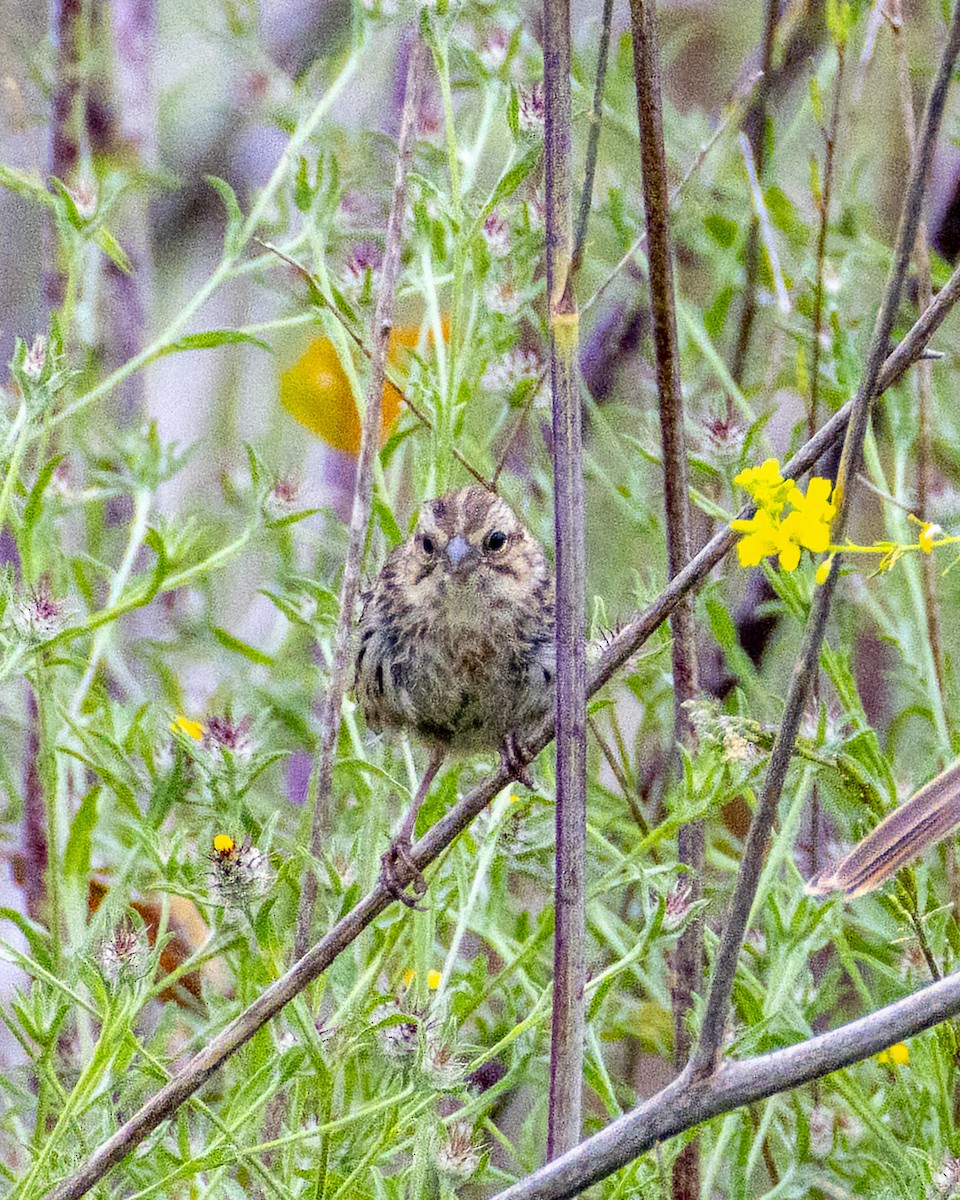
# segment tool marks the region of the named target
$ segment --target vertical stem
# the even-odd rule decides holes
[[[26,726],[24,744],[23,803],[22,832],[20,849],[24,860],[24,879],[23,884],[28,914],[33,921],[43,924],[45,916],[46,877],[49,853],[45,799],[40,770],[40,719],[36,694],[30,684],[25,682],[26,694]]]
[[[630,0],[650,284],[663,460],[664,491],[669,577],[675,577],[689,561],[691,544],[683,412],[669,221],[669,191],[663,139],[663,119],[655,0]],[[675,1066],[685,1066],[692,1042],[688,1023],[696,995],[703,987],[703,919],[698,913],[688,925],[680,938],[674,961],[673,1009]],[[695,695],[697,684],[695,634],[691,602],[685,598],[670,615],[674,688],[674,740],[691,744],[692,730],[683,705]],[[704,830],[701,820],[686,824],[678,833],[678,858],[686,868],[693,902],[703,896]],[[699,1197],[699,1154],[696,1140],[690,1142],[676,1161],[673,1178],[674,1197]]]
[[[810,684],[816,671],[832,600],[840,572],[836,563],[823,585],[816,590],[809,615],[806,634],[771,757],[760,800],[752,822],[731,906],[718,949],[700,1037],[692,1062],[692,1076],[699,1079],[711,1074],[718,1064],[740,950],[759,881],[764,858]],[[919,225],[931,162],[953,69],[960,47],[960,3],[956,4],[947,43],[931,90],[907,187],[896,244],[864,371],[853,405],[842,453],[836,489],[838,508],[832,534],[837,544],[843,544],[870,414],[870,402],[876,390]]]
[[[766,0],[764,34],[761,64],[762,75],[757,87],[753,103],[744,124],[752,145],[758,178],[762,181],[766,156],[766,109],[773,58],[773,51],[779,7],[778,0]],[[731,373],[737,385],[741,385],[756,312],[756,296],[759,268],[760,234],[758,217],[754,214],[751,221],[744,257],[745,283],[738,333]],[[728,415],[732,415],[732,401],[728,396]]]
[[[836,47],[838,55],[829,126],[824,132],[825,146],[822,188],[818,201],[819,222],[816,263],[816,276],[813,317],[810,388],[810,399],[808,411],[808,436],[812,436],[817,427],[819,396],[819,374],[821,354],[821,338],[823,321],[824,271],[834,172],[835,153],[839,125],[840,103],[844,63],[844,44],[839,40]],[[810,822],[811,865],[814,875],[820,868],[821,814],[819,789],[815,780],[811,797]],[[814,678],[812,690],[814,707],[819,707],[819,670]]]
[[[921,359],[916,368],[918,417],[916,505],[918,514],[923,520],[927,519],[932,450],[931,410],[932,406],[932,362]],[[916,154],[916,142],[911,81],[905,41],[902,32],[902,14],[899,0],[891,0],[886,12],[892,30],[897,59],[898,77],[904,131],[912,164]],[[943,652],[940,631],[940,616],[936,595],[936,565],[932,556],[922,555],[922,581],[928,637],[935,674],[935,684],[939,692],[939,706],[945,711]],[[919,225],[914,252],[918,289],[918,307],[921,312],[932,303],[932,284],[926,220],[922,217]]]
[[[341,707],[348,680],[351,639],[363,557],[372,506],[374,464],[380,442],[382,396],[397,277],[399,273],[407,175],[415,144],[418,82],[424,59],[422,39],[415,37],[409,57],[392,198],[380,284],[371,329],[371,365],[355,484],[347,553],[341,586],[338,622],[335,632],[329,684],[321,710],[316,792],[311,831],[310,855],[313,862],[320,856],[332,788],[332,777],[341,720]],[[301,958],[308,947],[317,894],[317,882],[311,861],[305,871],[297,917],[295,956]]]
[[[544,0],[547,284],[553,402],[554,469],[557,582],[556,615],[557,670],[557,737],[555,945],[547,1156],[551,1159],[576,1145],[580,1139],[584,1026],[585,936],[586,767],[585,556],[582,448],[582,417],[577,380],[579,317],[572,285],[572,111],[570,77],[570,16],[568,0]]]
[[[825,150],[821,194],[818,201],[819,224],[816,261],[816,277],[813,316],[810,391],[810,403],[808,413],[808,436],[813,436],[817,426],[819,393],[819,374],[823,320],[824,270],[834,172],[834,161],[839,124],[840,102],[844,64],[844,45],[838,42],[836,49],[838,57],[829,127],[824,132]]]
[[[82,19],[83,0],[52,0],[50,15],[51,39],[56,49],[56,75],[52,101],[49,164],[50,173],[69,185],[73,183],[81,152],[82,115],[78,109],[81,97],[80,50],[80,26]],[[66,289],[66,276],[61,269],[50,265],[44,279],[45,298],[49,307],[58,307],[63,303]],[[46,257],[50,264],[61,261],[56,241],[56,234],[51,234],[50,251]]]
[[[155,93],[152,85],[151,54],[156,28],[156,0],[112,0],[105,17],[111,24],[113,53],[113,103],[107,108],[111,118],[104,132],[106,153],[128,159],[140,170],[155,169],[156,123]],[[122,225],[118,231],[133,268],[130,274],[123,272],[110,260],[104,267],[106,294],[103,346],[105,370],[112,371],[135,356],[147,344],[153,275],[153,257],[146,195],[125,197]],[[120,387],[121,418],[130,422],[143,415],[145,404],[145,376],[139,372],[123,381]]]
[[[603,100],[612,22],[613,0],[604,0],[595,87],[592,104],[588,116],[590,123],[584,173],[584,182],[580,200],[573,254],[572,273],[575,277],[578,273],[584,256],[598,152],[602,118]]]

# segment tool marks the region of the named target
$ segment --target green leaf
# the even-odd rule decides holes
[[[272,353],[270,345],[252,335],[229,329],[219,329],[186,335],[158,350],[151,362],[166,355],[188,351],[210,349],[225,345],[242,344],[252,344]]]
[[[710,213],[704,219],[704,226],[709,235],[722,247],[729,248],[735,243],[739,233],[739,227],[736,221],[717,213]]]
[[[42,497],[57,467],[63,459],[64,455],[58,455],[48,461],[40,470],[28,496],[24,511],[20,547],[23,574],[25,579],[32,582],[36,580],[36,573],[32,558],[32,549],[33,533],[43,511]]]
[[[66,185],[57,176],[52,176],[50,181],[60,203],[54,206],[60,210],[58,215],[65,216],[70,225],[78,230],[83,230],[86,222],[79,212],[75,199]]]
[[[56,207],[56,201],[38,176],[26,171],[0,164],[0,186],[17,194],[41,204],[45,207],[52,208]]]
[[[47,933],[40,927],[34,924],[25,916],[15,909],[7,907],[0,907],[0,922],[9,921],[18,928],[26,940],[34,958],[43,966],[49,969],[51,965],[49,939]]]
[[[404,541],[404,536],[398,525],[388,504],[378,496],[374,496],[373,512],[391,546],[395,546]]]
[[[299,160],[294,189],[294,203],[301,212],[309,212],[312,202],[313,191],[309,181],[307,159],[302,155]]]
[[[254,663],[261,665],[272,665],[273,660],[271,656],[241,640],[220,627],[212,627],[211,631],[218,642],[225,648],[241,655]]]
[[[242,211],[233,188],[223,179],[213,175],[205,175],[205,181],[218,192],[226,210],[227,222],[224,239],[225,252],[229,254],[238,251],[241,246],[241,233],[244,222]]]
[[[58,751],[75,759],[86,766],[106,783],[126,811],[128,815],[136,819],[140,817],[140,810],[133,790],[118,774],[103,763],[66,746],[60,745]]]
[[[92,836],[97,823],[98,811],[98,801],[101,788],[98,783],[85,794],[71,824],[70,831],[64,854],[63,869],[66,877],[85,889],[90,870]]]
[[[259,494],[261,487],[265,487],[269,474],[265,464],[250,443],[243,443],[248,459],[251,481],[254,491]]]
[[[95,243],[114,264],[117,268],[125,274],[132,274],[132,265],[128,257],[120,244],[111,232],[105,227],[100,227],[97,231],[94,238]]]
[[[529,151],[501,177],[481,211],[474,226],[474,233],[500,202],[509,197],[517,190],[541,159],[543,151],[540,145]]]

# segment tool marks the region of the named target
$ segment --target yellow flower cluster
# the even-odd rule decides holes
[[[735,477],[735,482],[744,488],[756,503],[758,509],[751,518],[731,521],[731,528],[742,535],[737,547],[740,564],[744,567],[757,566],[766,556],[777,555],[782,570],[793,571],[799,565],[802,548],[819,555],[830,546],[830,525],[836,513],[836,506],[832,499],[833,487],[828,479],[815,477],[810,480],[804,495],[792,479],[781,478],[779,460],[771,457],[758,467],[747,468]],[[791,510],[784,515],[784,510],[789,505]]]

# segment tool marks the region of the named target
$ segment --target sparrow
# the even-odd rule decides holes
[[[413,907],[427,888],[421,875],[414,875],[414,900],[396,884],[397,860],[406,861],[420,807],[446,755],[498,750],[510,776],[528,784],[522,739],[536,728],[554,705],[555,651],[554,575],[541,546],[502,498],[481,486],[470,486],[429,501],[422,507],[413,536],[390,554],[371,588],[363,595],[353,687],[369,730],[412,734],[430,750],[430,761],[396,839],[383,857],[382,880],[390,893]]]

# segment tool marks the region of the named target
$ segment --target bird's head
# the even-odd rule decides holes
[[[429,595],[441,597],[450,604],[469,603],[470,597],[518,602],[549,573],[542,549],[502,498],[482,487],[474,486],[446,494],[424,505],[411,541],[408,561],[412,583],[426,600]]]

